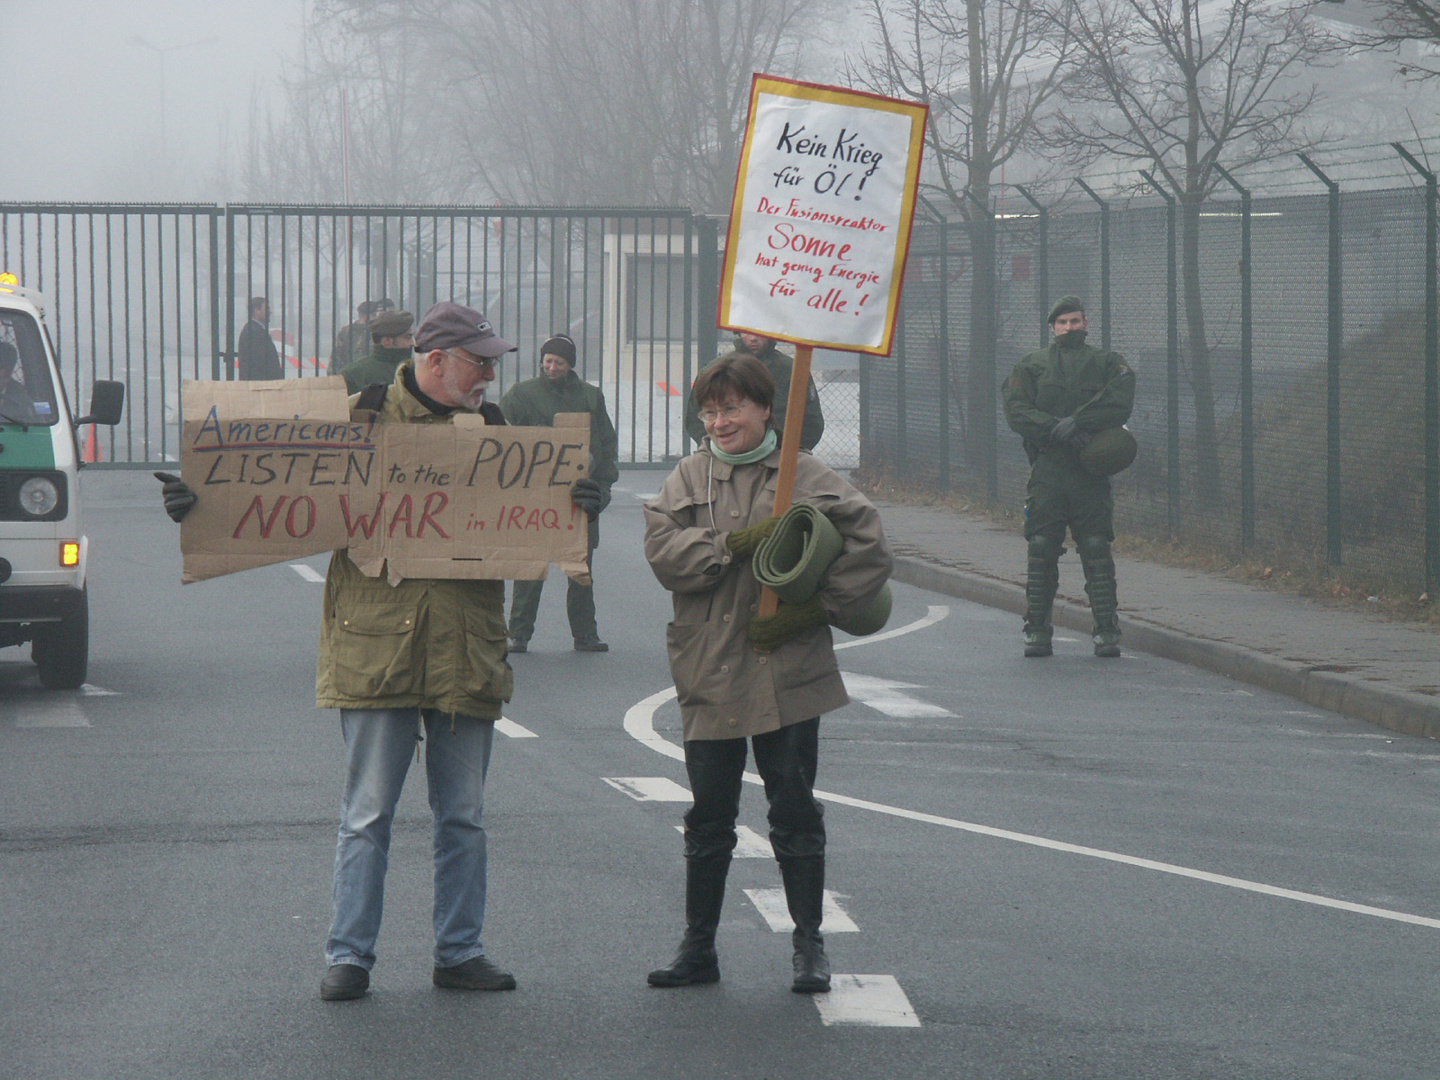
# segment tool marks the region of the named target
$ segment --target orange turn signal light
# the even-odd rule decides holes
[[[78,565],[80,554],[80,546],[78,542],[72,541],[65,541],[60,545],[60,563],[62,567],[74,567]]]

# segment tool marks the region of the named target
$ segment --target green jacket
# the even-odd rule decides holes
[[[794,358],[777,350],[772,343],[758,359],[763,362],[775,380],[776,390],[771,412],[772,427],[783,436]],[[801,449],[811,450],[820,442],[824,429],[824,420],[814,378],[810,378],[807,390],[805,411],[800,442]],[[698,415],[698,405],[693,401],[693,393],[687,401],[685,417],[686,431],[697,444],[703,444],[706,434],[704,426]]]
[[[413,356],[413,350],[406,348],[386,348],[376,344],[370,353],[363,358],[340,368],[338,373],[345,378],[349,392],[354,395],[368,385],[376,383],[392,384],[400,364]]]
[[[407,579],[392,587],[385,574],[367,578],[341,549],[332,556],[326,580],[317,676],[317,706],[324,708],[436,708],[448,714],[496,721],[513,690],[513,674],[506,660],[507,644],[503,580]],[[378,415],[381,422],[447,424],[451,416],[433,414],[404,387],[403,373],[413,365],[405,364],[397,372]],[[488,408],[487,419],[504,423],[496,410]]]
[[[572,370],[561,380],[552,380],[544,375],[516,384],[507,391],[499,404],[508,424],[519,426],[552,426],[556,415],[562,413],[588,413],[591,418],[591,439],[590,476],[603,486],[602,510],[609,500],[608,489],[618,478],[618,435],[606,409],[603,392],[597,387],[584,381]],[[589,542],[592,549],[599,544],[598,518],[590,522]]]
[[[1076,453],[1071,447],[1055,445],[1049,437],[1059,418],[1074,415],[1078,428],[1091,434],[1124,424],[1130,417],[1134,399],[1135,375],[1121,354],[1085,345],[1065,346],[1053,342],[1048,348],[1028,354],[1018,362],[1002,389],[1003,408],[1008,425],[1021,436],[1031,464],[1046,453]]]
[[[338,374],[344,367],[365,357],[371,349],[372,339],[367,325],[356,322],[347,325],[340,330],[336,336],[327,373],[331,375]]]
[[[608,488],[618,479],[618,435],[607,411],[603,393],[598,387],[584,381],[572,370],[564,379],[552,380],[543,375],[514,385],[503,396],[500,406],[508,424],[519,426],[552,426],[557,413],[588,413],[591,417],[591,477]]]

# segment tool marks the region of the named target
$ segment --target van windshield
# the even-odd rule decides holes
[[[0,424],[53,425],[58,421],[59,409],[40,330],[32,317],[24,312],[0,310]]]

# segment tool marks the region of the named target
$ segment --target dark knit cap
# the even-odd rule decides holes
[[[1047,322],[1052,324],[1061,316],[1075,312],[1084,313],[1084,304],[1079,297],[1072,295],[1066,295],[1057,300],[1050,310]]]
[[[554,335],[544,342],[539,350],[541,358],[547,355],[555,355],[565,360],[571,367],[575,365],[577,357],[576,343],[568,335]]]

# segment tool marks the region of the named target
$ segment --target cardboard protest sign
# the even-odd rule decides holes
[[[343,548],[366,575],[405,578],[543,579],[551,562],[576,579],[588,584],[588,521],[570,500],[570,486],[589,471],[589,415],[557,415],[554,428],[489,426],[476,414],[457,414],[450,424],[385,424],[368,412],[350,413],[344,379],[330,378],[268,382],[186,383],[181,476],[200,498],[180,528],[186,582]]]
[[[805,345],[889,355],[917,189],[927,107],[921,104],[843,89],[756,75],[753,79],[749,118],[732,206],[719,305],[719,325]]]

